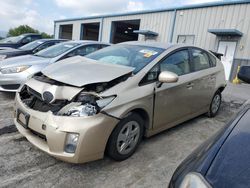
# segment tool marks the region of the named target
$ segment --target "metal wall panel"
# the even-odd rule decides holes
[[[195,35],[195,45],[199,46],[206,49],[217,50],[219,40],[229,40],[238,41],[237,49],[235,54],[235,58],[250,58],[250,42],[250,4],[241,4],[239,5],[230,5],[215,7],[181,10],[177,11],[176,26],[174,32],[174,37],[173,42],[177,42],[178,35]],[[212,34],[207,32],[208,29],[237,29],[243,33],[243,35],[241,38],[231,37],[217,37]]]
[[[235,54],[235,58],[239,58],[250,59],[250,3],[247,4],[238,4],[219,6],[211,6],[202,8],[182,9],[177,9],[176,19],[173,36],[173,42],[177,42],[178,35],[195,35],[194,44],[206,49],[217,51],[219,40],[238,40],[237,49]],[[170,9],[162,12],[151,12],[131,15],[124,15],[108,17],[103,17],[102,41],[106,42],[110,42],[112,21],[116,21],[140,19],[141,20],[140,27],[141,30],[145,29],[155,31],[160,35],[156,39],[156,41],[163,42],[168,42],[170,37],[174,10]],[[55,22],[55,37],[58,38],[59,30],[59,26],[63,24],[73,24],[73,40],[80,40],[81,28],[81,23],[101,22],[102,18],[101,16],[100,18],[69,21],[65,21]],[[228,37],[218,37],[208,32],[208,29],[237,29],[243,33],[242,38]],[[143,42],[144,37],[139,34],[139,40]]]
[[[103,31],[103,40],[104,42],[108,42],[110,41],[112,20],[113,21],[117,21],[132,20],[140,19],[140,30],[151,30],[155,32],[159,33],[159,35],[156,39],[156,41],[167,42],[168,38],[168,35],[170,31],[171,17],[171,12],[164,12],[160,13],[154,13],[137,15],[123,16],[107,18],[104,18]],[[144,37],[139,35],[139,40],[142,41],[144,40]]]

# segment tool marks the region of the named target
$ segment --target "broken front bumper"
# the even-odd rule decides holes
[[[100,113],[94,116],[88,117],[79,117],[57,116],[53,115],[52,112],[41,112],[33,110],[24,105],[20,98],[18,92],[16,95],[16,108],[15,117],[14,121],[16,126],[20,133],[24,136],[34,145],[40,149],[53,156],[61,160],[73,163],[82,163],[99,159],[103,157],[107,142],[110,135],[113,129],[118,122],[118,120],[114,118]],[[79,137],[75,153],[68,153],[64,151],[67,133],[78,133]],[[26,127],[24,124],[25,118],[19,115],[19,119],[17,119],[17,112],[22,113],[28,116]]]

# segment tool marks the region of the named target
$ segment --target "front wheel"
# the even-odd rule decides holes
[[[222,99],[221,92],[219,91],[217,91],[213,97],[212,102],[211,102],[208,114],[209,117],[215,117],[217,114],[220,108]]]
[[[120,161],[124,160],[130,157],[135,151],[139,144],[142,139],[143,134],[144,130],[143,123],[144,125],[143,119],[139,115],[135,113],[132,113],[120,121],[112,133],[109,139],[107,147],[107,152],[110,157],[115,160]]]

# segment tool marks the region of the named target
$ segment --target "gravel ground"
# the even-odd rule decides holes
[[[201,116],[180,125],[143,141],[138,150],[130,159],[122,162],[116,162],[106,157],[102,160],[80,165],[69,164],[57,160],[40,151],[34,147],[16,131],[12,120],[13,112],[12,108],[14,95],[0,93],[0,182],[0,187],[78,187],[157,187],[166,187],[174,171],[183,159],[188,155],[198,146],[225,125],[229,120],[238,110],[246,99],[236,97],[229,91],[225,91],[224,98],[220,112],[215,118],[210,119],[205,116]]]

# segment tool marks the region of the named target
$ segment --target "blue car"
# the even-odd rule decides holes
[[[243,188],[250,187],[250,103],[248,103],[233,120],[218,133],[199,147],[188,157],[187,157],[176,170],[170,182],[169,187],[172,188],[207,188],[211,187],[220,188]]]

